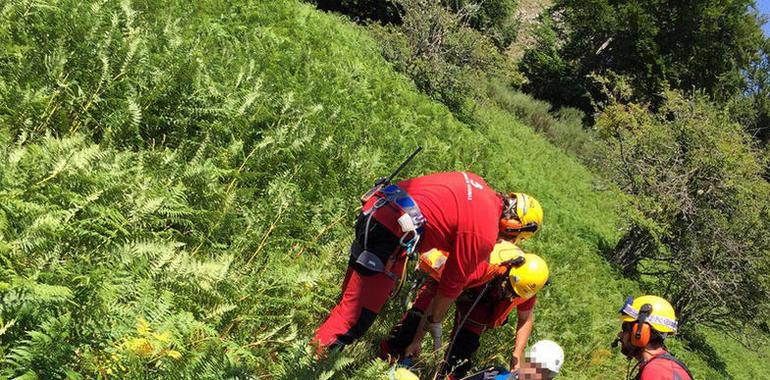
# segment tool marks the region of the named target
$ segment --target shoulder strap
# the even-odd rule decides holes
[[[690,379],[694,379],[691,372],[685,364],[674,356],[667,352],[654,358],[652,360],[660,358],[663,359],[669,360],[674,362],[682,368],[687,373],[690,378]]]

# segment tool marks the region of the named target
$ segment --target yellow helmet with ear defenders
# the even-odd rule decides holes
[[[499,233],[501,238],[515,243],[528,238],[532,236],[539,231],[543,221],[543,210],[541,205],[535,198],[523,193],[509,193],[504,199],[502,216],[499,225]]]

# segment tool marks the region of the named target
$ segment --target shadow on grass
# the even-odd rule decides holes
[[[727,365],[714,348],[707,342],[705,337],[703,334],[691,331],[689,331],[683,335],[683,339],[687,348],[698,355],[713,369],[722,375],[724,379],[733,379],[732,375],[728,373]]]

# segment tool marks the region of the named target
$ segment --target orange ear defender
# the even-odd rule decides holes
[[[528,223],[525,225],[513,219],[500,219],[499,226],[500,231],[505,235],[509,235],[516,234],[523,232],[529,232],[533,233],[537,232],[538,228],[537,223],[533,222]]]
[[[650,341],[651,333],[651,327],[646,321],[652,311],[652,305],[648,304],[644,304],[640,309],[637,321],[632,327],[631,344],[636,347],[646,347]]]
[[[537,200],[524,193],[517,193],[513,192],[506,195],[502,193],[499,194],[503,200],[503,208],[500,222],[499,223],[499,235],[505,240],[516,242],[526,239],[534,235],[538,231],[543,219],[543,212],[542,208]]]

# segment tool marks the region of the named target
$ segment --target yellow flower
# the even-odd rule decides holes
[[[137,323],[136,328],[139,333],[145,335],[151,332],[151,328],[150,325],[144,318],[140,317],[137,321]]]
[[[157,340],[162,342],[167,343],[171,340],[170,339],[171,334],[167,331],[166,332],[158,333],[152,333],[152,336]]]
[[[154,350],[153,346],[147,339],[143,338],[130,338],[125,343],[126,348],[141,357],[147,357],[151,356]]]
[[[168,350],[166,353],[167,356],[172,358],[175,359],[180,359],[182,355],[181,354],[181,353],[175,350]]]

